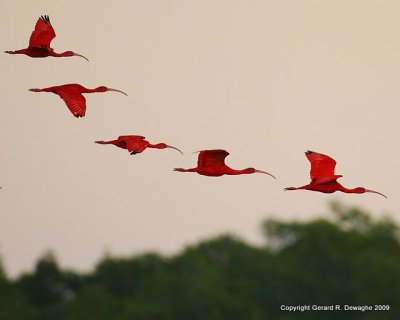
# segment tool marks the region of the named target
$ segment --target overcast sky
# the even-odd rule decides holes
[[[129,255],[154,250],[167,254],[177,253],[187,245],[223,232],[231,232],[255,243],[261,243],[260,224],[264,218],[304,219],[327,213],[329,201],[336,200],[370,210],[377,218],[390,212],[396,219],[400,218],[399,176],[400,31],[400,2],[395,0],[297,1],[236,1],[232,0],[200,1],[169,0],[133,1],[27,1],[1,0],[0,5],[0,35],[3,51],[25,48],[38,16],[48,14],[57,34],[51,45],[58,52],[71,50],[89,57],[90,63],[78,57],[35,59],[20,55],[0,54],[2,100],[1,104],[0,205],[0,252],[8,274],[14,276],[31,269],[37,258],[49,249],[54,250],[62,266],[88,272],[106,252],[116,255]],[[348,187],[362,186],[387,194],[388,200],[376,194],[327,194],[305,191],[284,192],[283,187],[303,185],[309,183],[309,163],[303,154],[308,149],[327,154],[337,160],[336,173],[344,176],[339,182]],[[233,168],[255,167],[272,173],[279,179],[260,174],[212,178],[190,173],[172,172],[174,167],[190,168],[196,166],[197,156],[194,150],[222,148],[231,152],[226,161]],[[76,82],[91,88],[104,85],[128,92],[128,97],[114,92],[87,94],[87,111],[85,118],[75,119],[60,98],[54,94],[29,92],[28,88],[39,88]],[[182,149],[184,156],[172,149],[160,150],[150,149],[135,157],[117,147],[94,144],[94,140],[110,140],[129,133],[143,135],[153,143],[164,142]]]

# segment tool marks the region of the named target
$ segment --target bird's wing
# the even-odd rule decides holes
[[[141,136],[120,136],[118,139],[119,141],[121,138],[122,137],[126,144],[128,151],[132,153],[139,153],[143,151],[147,148],[148,144],[148,142]]]
[[[198,158],[198,167],[205,167],[217,165],[225,165],[225,158],[230,154],[225,150],[221,149],[218,149],[214,150],[206,150],[200,151]]]
[[[29,43],[29,47],[45,47],[50,49],[50,44],[51,42],[56,36],[55,32],[51,24],[49,17],[45,15],[46,16],[41,16],[36,23],[35,28],[30,37]]]
[[[336,161],[329,156],[311,151],[307,151],[306,156],[311,164],[310,177],[312,181],[317,184],[320,183],[327,183],[335,180],[342,176],[338,175],[335,175],[334,172],[336,164]]]
[[[84,96],[79,92],[75,92],[57,91],[58,95],[64,100],[67,106],[71,112],[75,117],[82,117],[85,115],[86,107],[86,100]]]
[[[122,136],[120,136],[119,135],[118,140],[144,140],[145,138],[144,136],[134,135],[126,135]]]

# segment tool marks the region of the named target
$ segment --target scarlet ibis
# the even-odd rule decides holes
[[[143,152],[147,148],[153,148],[160,149],[171,148],[176,150],[183,154],[182,151],[175,147],[162,143],[152,144],[146,140],[144,136],[134,135],[128,135],[124,136],[119,136],[117,140],[103,141],[95,141],[95,143],[102,144],[112,144],[123,149],[127,149],[130,153],[132,155]]]
[[[116,89],[109,88],[104,86],[102,86],[92,89],[85,88],[81,85],[77,84],[66,84],[64,85],[56,86],[40,89],[29,89],[29,91],[38,92],[51,92],[60,96],[64,101],[71,112],[75,117],[82,117],[85,115],[86,107],[86,100],[82,93],[90,93],[99,92],[114,91],[119,92],[125,95],[128,95],[124,92]]]
[[[29,44],[28,48],[12,51],[5,51],[5,53],[12,54],[24,54],[31,57],[38,58],[42,58],[50,56],[55,57],[63,57],[78,56],[90,61],[82,55],[75,53],[72,51],[67,51],[60,53],[56,53],[53,48],[49,47],[51,42],[56,36],[55,32],[52,26],[50,21],[49,16],[45,15],[40,17],[36,23],[35,28],[30,37]]]
[[[234,175],[245,174],[260,173],[267,174],[276,179],[273,175],[264,171],[253,168],[248,168],[240,170],[236,170],[231,168],[225,164],[225,159],[229,154],[226,150],[220,149],[216,149],[214,150],[205,150],[199,151],[197,166],[196,168],[187,169],[179,168],[175,168],[174,171],[183,172],[196,172],[199,174],[207,176],[211,176]]]
[[[336,165],[336,161],[329,156],[311,151],[305,151],[306,156],[311,164],[310,176],[311,180],[309,184],[299,187],[288,187],[284,189],[285,191],[302,189],[321,192],[326,193],[332,193],[338,191],[346,193],[355,193],[360,194],[368,192],[378,194],[388,198],[381,193],[361,187],[357,187],[353,189],[349,189],[343,186],[339,183],[337,181],[338,178],[342,177],[342,175],[335,175],[334,171]]]

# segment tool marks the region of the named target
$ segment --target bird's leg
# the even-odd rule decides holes
[[[12,50],[4,51],[5,53],[12,54],[25,54],[27,53],[27,49],[21,49],[17,50]]]
[[[303,187],[288,187],[284,188],[284,191],[288,191],[297,190],[305,189],[306,186],[301,186]]]

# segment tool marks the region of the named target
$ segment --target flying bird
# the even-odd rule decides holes
[[[215,177],[225,175],[236,175],[245,174],[260,173],[267,174],[276,179],[273,175],[264,171],[253,168],[248,168],[240,170],[236,170],[231,168],[225,164],[225,159],[229,154],[226,150],[220,149],[216,149],[214,150],[205,150],[199,151],[197,166],[196,168],[187,169],[179,168],[175,168],[174,171],[183,172],[196,172],[201,175],[209,176],[213,176]]]
[[[5,53],[12,54],[24,54],[31,57],[38,58],[42,58],[50,56],[55,57],[65,57],[78,56],[90,61],[82,55],[76,53],[72,51],[67,51],[60,53],[56,53],[53,48],[50,47],[51,42],[56,36],[55,32],[52,26],[50,21],[49,16],[45,15],[40,17],[36,23],[35,28],[30,37],[29,41],[29,45],[27,48],[13,51],[5,51]]]
[[[128,135],[124,136],[119,136],[117,140],[103,141],[95,141],[95,143],[102,144],[112,144],[123,149],[127,149],[131,155],[134,155],[143,152],[147,148],[153,148],[160,149],[171,148],[176,150],[183,154],[182,151],[175,147],[162,143],[152,144],[146,140],[144,136],[134,135]]]
[[[321,192],[326,193],[332,193],[338,191],[346,193],[353,193],[360,194],[368,192],[375,193],[387,198],[385,195],[376,191],[370,190],[363,187],[358,187],[351,189],[346,188],[336,181],[343,175],[336,175],[334,172],[336,164],[336,161],[329,156],[311,151],[305,151],[306,157],[307,157],[311,164],[311,168],[310,175],[311,181],[309,184],[299,187],[288,187],[284,189],[286,191],[303,189],[308,190]]]
[[[99,92],[114,91],[119,92],[125,95],[128,95],[124,92],[116,89],[109,88],[104,86],[102,86],[92,89],[85,88],[81,85],[77,84],[66,84],[64,85],[56,86],[45,88],[39,89],[35,88],[33,89],[29,89],[29,91],[38,92],[51,92],[60,96],[64,101],[71,112],[75,117],[84,117],[86,110],[86,100],[82,93],[90,93]]]

